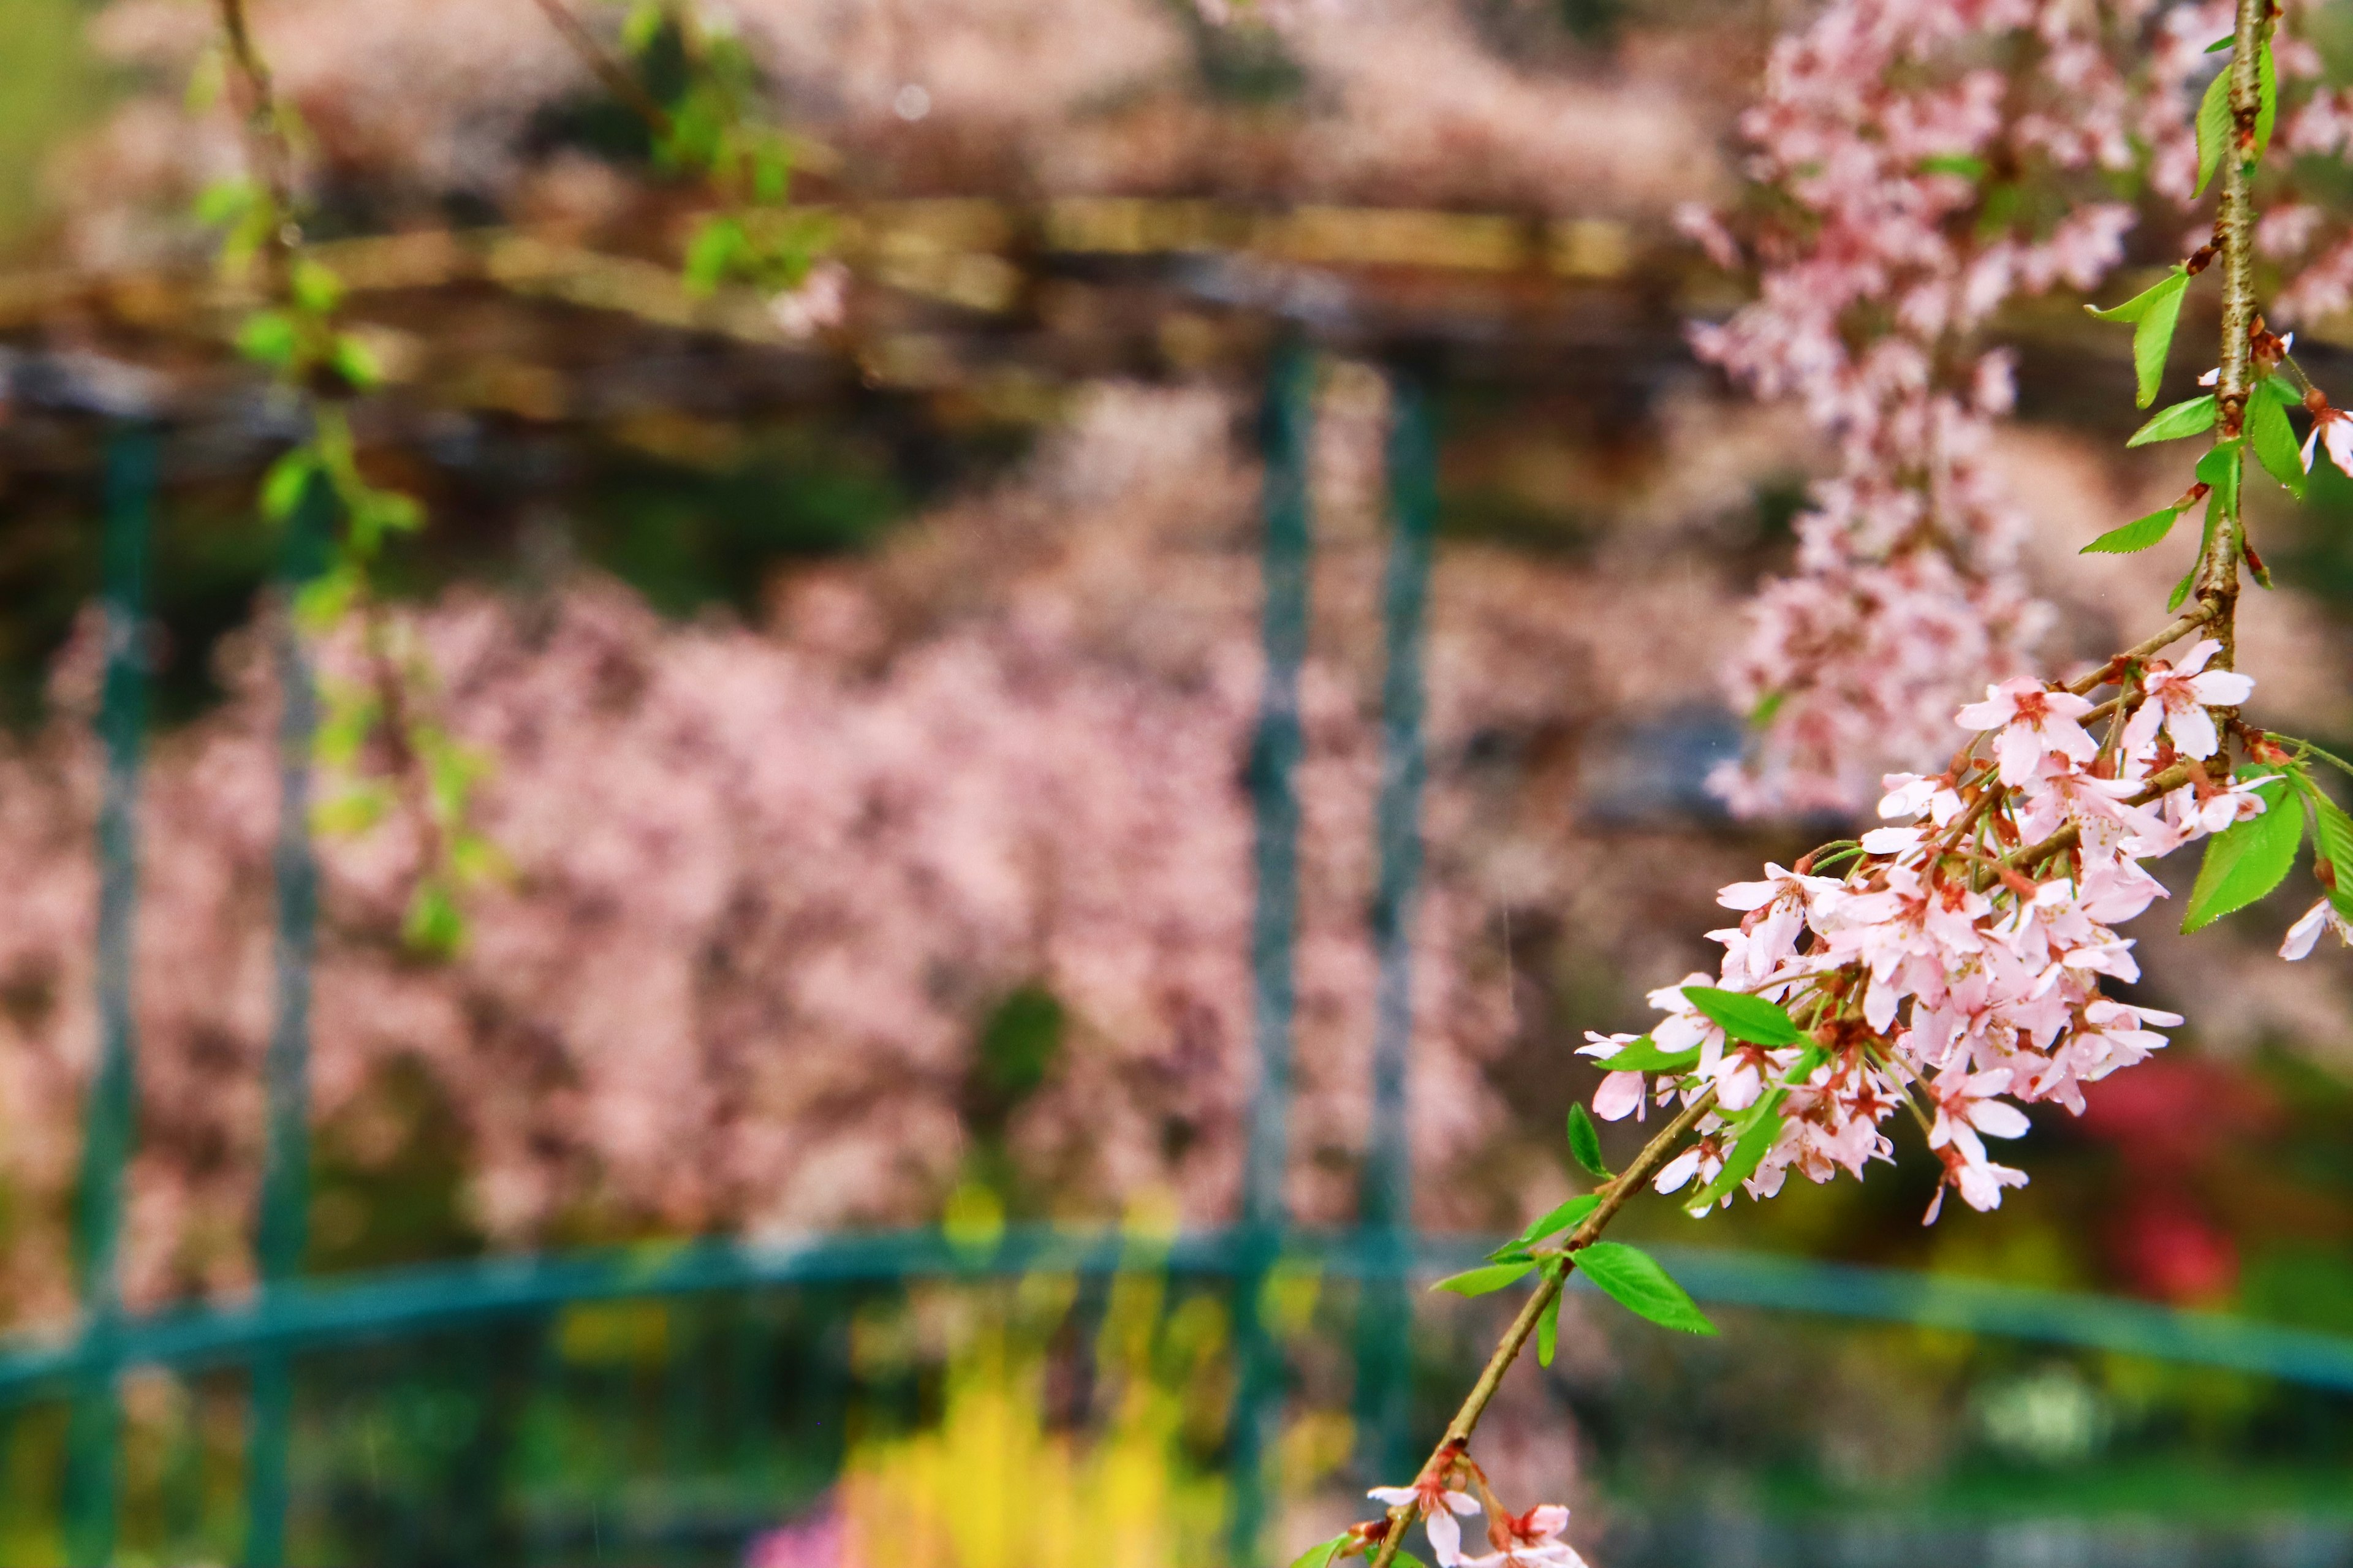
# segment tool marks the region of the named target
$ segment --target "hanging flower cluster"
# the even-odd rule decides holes
[[[1704,1333],[1713,1327],[1653,1259],[1599,1235],[1640,1187],[1673,1194],[1694,1216],[1780,1191],[1792,1170],[1819,1184],[1894,1156],[1889,1124],[1908,1111],[1941,1167],[1928,1223],[1951,1190],[1982,1212],[2028,1179],[1988,1145],[2026,1134],[2032,1104],[2085,1109],[2085,1087],[2147,1058],[2183,1018],[2105,994],[2105,982],[2140,977],[2126,926],[2169,891],[2142,863],[2208,841],[2183,924],[2193,931],[2273,892],[2309,840],[2322,898],[2287,933],[2282,956],[2305,957],[2327,928],[2353,942],[2353,819],[2320,788],[2313,763],[2353,764],[2241,720],[2254,681],[2232,668],[2242,565],[2268,587],[2242,501],[2257,471],[2301,495],[2316,450],[2353,455],[2344,421],[2254,311],[2253,179],[2280,111],[2274,0],[2238,0],[2184,160],[2160,146],[2152,176],[2198,194],[2221,175],[2213,237],[2147,290],[2095,316],[2130,324],[2139,405],[2154,401],[2187,290],[2211,267],[2221,276],[2221,357],[2206,392],[2150,416],[2131,445],[2211,435],[2180,500],[2092,540],[2086,551],[2152,550],[2201,501],[2204,528],[2162,631],[2064,685],[1998,672],[1979,700],[1945,704],[1934,733],[1911,731],[1936,687],[2000,651],[1998,637],[1936,647],[1954,626],[1983,627],[2000,579],[1968,574],[2005,526],[1971,466],[2000,395],[1954,393],[1943,367],[2007,383],[2002,362],[1955,353],[1954,339],[2014,288],[2105,264],[2116,223],[2078,211],[2034,247],[1988,229],[1983,210],[1932,182],[2034,148],[2056,163],[2122,160],[2122,120],[2068,7],[1846,0],[1776,53],[1767,102],[1747,121],[1785,195],[1817,222],[1764,279],[1765,298],[1701,345],[1771,391],[1801,391],[1841,441],[1847,466],[1803,525],[1803,575],[1768,593],[1754,656],[1781,709],[1760,768],[1734,782],[1735,799],[1840,802],[1881,737],[1854,726],[1866,712],[1892,726],[1893,742],[1933,755],[1967,731],[1941,772],[1883,772],[1876,827],[1719,891],[1738,924],[1709,934],[1725,949],[1718,969],[1651,994],[1663,1017],[1643,1036],[1589,1034],[1584,1051],[1605,1069],[1592,1114],[1617,1121],[1674,1105],[1669,1123],[1613,1175],[1583,1106],[1568,1117],[1569,1152],[1601,1181],[1441,1288],[1476,1296],[1537,1280],[1414,1487],[1376,1490],[1388,1512],[1314,1551],[1390,1565],[1417,1518],[1446,1563],[1460,1553],[1453,1476],[1469,1473],[1468,1439],[1506,1368],[1529,1342],[1549,1362],[1569,1270],[1652,1322]],[[1936,79],[1921,67],[1962,39],[2023,29],[2083,92],[2073,141],[2050,135],[1990,72]],[[1883,317],[1870,347],[1853,350],[1848,329],[1865,307]],[[2299,408],[2313,421],[2300,445],[2289,416]]]
[[[2010,356],[1974,347],[1971,337],[2013,296],[2094,285],[2119,258],[2133,214],[2126,204],[2090,198],[2147,154],[2151,183],[2168,195],[2189,195],[2196,147],[2177,110],[2181,83],[2227,22],[2227,7],[2181,6],[2153,20],[2150,0],[2081,5],[2057,0],[1838,0],[1773,50],[1761,100],[1741,121],[1763,207],[1753,227],[1759,299],[1722,323],[1694,327],[1695,350],[1765,397],[1796,396],[1837,447],[1838,467],[1799,519],[1796,570],[1759,592],[1749,639],[1727,673],[1733,697],[1759,728],[1750,757],[1720,769],[1711,784],[1738,812],[1860,808],[1878,773],[1943,753],[1946,716],[1978,683],[2023,674],[2050,612],[2029,594],[2015,564],[2024,523],[1987,466],[1992,426],[2013,401]],[[1714,216],[1692,208],[1683,224],[1723,266],[1739,266],[1742,250]]]

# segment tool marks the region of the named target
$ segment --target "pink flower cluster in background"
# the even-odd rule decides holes
[[[1857,808],[1883,771],[1923,766],[1947,748],[1946,714],[1978,685],[2022,674],[2049,617],[2018,572],[2022,520],[1986,466],[1993,425],[2012,405],[2010,358],[1973,340],[2006,300],[2060,286],[2089,289],[2119,260],[2133,211],[2120,202],[2084,199],[2146,152],[2158,190],[2185,199],[2195,175],[2195,148],[2179,100],[2204,43],[2228,28],[2228,5],[2078,5],[2050,0],[1837,0],[1773,48],[1761,101],[1741,121],[1764,213],[1753,240],[1760,298],[1723,322],[1694,327],[1696,351],[1765,397],[1797,397],[1838,446],[1839,464],[1799,519],[1796,570],[1759,591],[1749,642],[1728,671],[1733,698],[1761,727],[1750,758],[1720,770],[1715,785],[1737,812]],[[1711,214],[1688,208],[1683,223],[1724,266],[1740,264],[1740,247]]]

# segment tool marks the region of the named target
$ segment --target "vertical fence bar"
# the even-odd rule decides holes
[[[97,831],[100,880],[96,955],[100,1052],[88,1095],[77,1208],[83,1358],[69,1423],[64,1505],[67,1549],[73,1563],[104,1563],[113,1558],[120,1484],[116,1354],[121,1316],[120,1258],[127,1167],[135,1133],[136,1095],[132,952],[137,882],[137,803],[146,696],[142,626],[152,510],[158,480],[158,434],[151,425],[126,422],[113,429],[107,444],[103,536],[104,677],[98,729],[105,752],[105,775]]]
[[[1386,574],[1383,764],[1377,814],[1377,883],[1369,920],[1378,963],[1373,1061],[1373,1119],[1360,1195],[1360,1221],[1379,1266],[1368,1271],[1362,1289],[1356,1395],[1360,1464],[1383,1482],[1402,1473],[1409,1415],[1411,1301],[1408,1266],[1411,1254],[1411,1180],[1408,1089],[1412,1022],[1411,971],[1413,921],[1422,856],[1420,809],[1425,773],[1423,646],[1437,510],[1435,439],[1427,390],[1413,375],[1392,374],[1388,476],[1393,531]]]
[[[288,528],[272,628],[273,654],[280,696],[279,732],[280,812],[273,853],[275,907],[273,1026],[265,1061],[267,1111],[265,1162],[257,1227],[257,1254],[264,1298],[300,1273],[307,1243],[309,1153],[307,1076],[319,876],[310,830],[312,756],[318,719],[314,681],[295,609],[300,588],[321,572],[334,508],[332,487],[323,477],[312,477]],[[291,1424],[291,1373],[286,1352],[275,1347],[257,1351],[251,1366],[245,1559],[250,1568],[278,1568],[284,1559]]]
[[[1242,1203],[1242,1250],[1236,1283],[1236,1342],[1239,1373],[1232,1434],[1230,1549],[1236,1564],[1256,1562],[1267,1510],[1264,1485],[1265,1454],[1282,1395],[1281,1358],[1263,1324],[1261,1297],[1282,1245],[1292,1058],[1300,810],[1295,777],[1303,747],[1299,690],[1307,639],[1312,538],[1307,489],[1313,362],[1304,344],[1287,339],[1274,352],[1263,418],[1263,609],[1264,688],[1249,773],[1255,818],[1254,868],[1256,887],[1251,950],[1258,1076],[1250,1109]]]

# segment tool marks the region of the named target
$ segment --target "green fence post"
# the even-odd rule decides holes
[[[1293,1009],[1300,805],[1295,777],[1303,747],[1299,689],[1307,641],[1312,542],[1307,479],[1314,361],[1303,344],[1288,338],[1275,351],[1263,419],[1263,692],[1249,773],[1255,816],[1255,903],[1251,941],[1255,1037],[1259,1071],[1250,1114],[1235,1310],[1238,1379],[1232,1429],[1230,1552],[1237,1565],[1256,1562],[1267,1510],[1263,1476],[1270,1430],[1283,1397],[1282,1360],[1262,1322],[1261,1296],[1282,1244]]]
[[[1356,1397],[1360,1463],[1375,1480],[1396,1483],[1409,1458],[1404,1453],[1410,1394],[1411,1160],[1407,1092],[1412,1028],[1411,962],[1414,910],[1422,856],[1419,818],[1426,769],[1422,654],[1437,510],[1435,440],[1426,389],[1414,375],[1399,372],[1391,376],[1392,420],[1388,453],[1388,492],[1394,531],[1386,571],[1383,768],[1377,813],[1377,881],[1370,918],[1378,966],[1373,1061],[1373,1119],[1360,1195],[1360,1223],[1374,1254],[1361,1289]]]
[[[331,483],[322,476],[312,477],[289,526],[272,635],[281,707],[278,731],[280,804],[273,856],[276,913],[273,1025],[265,1062],[267,1112],[265,1161],[257,1228],[257,1253],[264,1300],[301,1271],[307,1238],[309,1152],[307,1070],[319,876],[310,832],[311,772],[317,721],[317,694],[294,603],[301,586],[322,571],[335,504]],[[291,1370],[286,1351],[271,1345],[255,1352],[250,1372],[246,1562],[252,1568],[278,1568],[284,1559],[291,1424]]]
[[[142,634],[146,560],[158,472],[158,432],[142,422],[116,426],[107,444],[103,537],[104,677],[98,726],[107,762],[97,833],[100,883],[96,957],[100,1054],[85,1106],[76,1233],[82,1314],[82,1354],[69,1425],[64,1504],[66,1543],[73,1563],[103,1564],[114,1556],[119,1486],[119,1411],[115,1394],[121,1313],[120,1258],[126,1169],[136,1131],[135,1026],[132,1001],[139,776],[145,703]]]

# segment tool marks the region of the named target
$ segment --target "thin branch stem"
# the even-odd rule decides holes
[[[1430,1464],[1462,1451],[1505,1373],[1562,1289],[1575,1253],[1596,1240],[1630,1197],[1658,1169],[1715,1101],[1712,1084],[1667,1125],[1603,1190],[1602,1203],[1574,1230],[1557,1251],[1538,1256],[1568,1256],[1570,1263],[1556,1274],[1542,1269],[1540,1282],[1507,1330],[1432,1453]],[[1388,1525],[1369,1568],[1390,1568],[1405,1533],[1419,1515],[1418,1506],[1409,1501],[1388,1510]]]
[[[535,4],[586,68],[623,103],[644,121],[658,137],[667,139],[672,132],[671,117],[620,60],[603,45],[563,0],[535,0]]]

